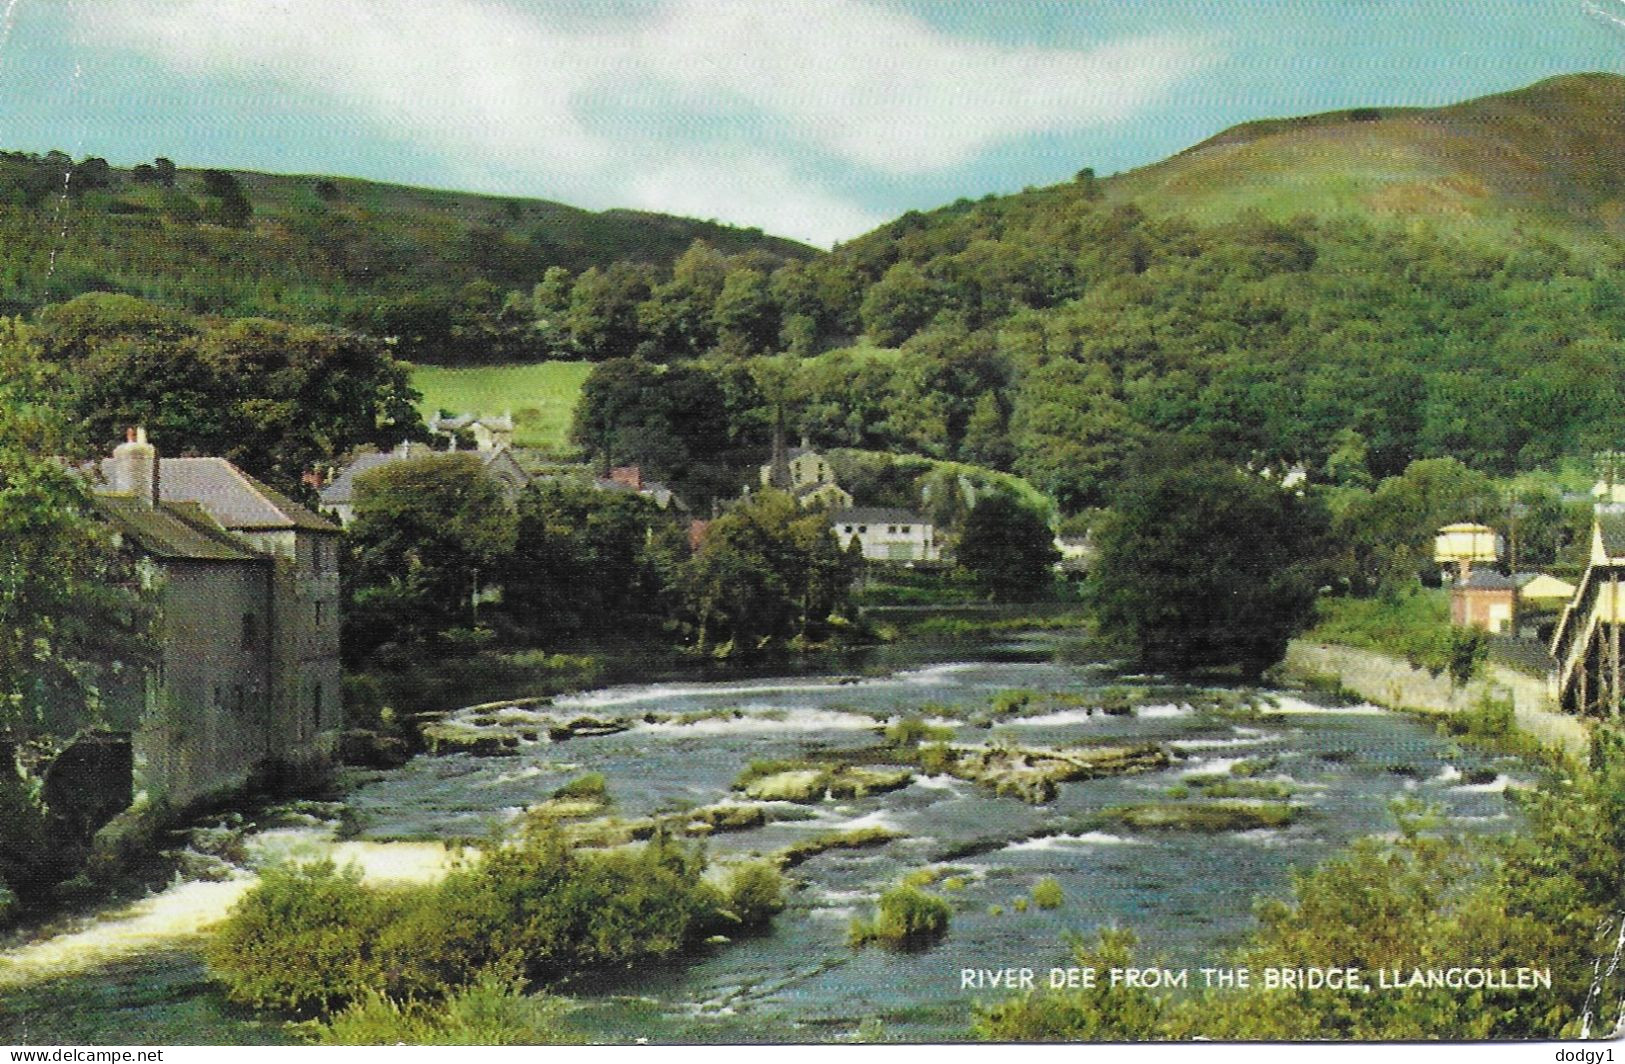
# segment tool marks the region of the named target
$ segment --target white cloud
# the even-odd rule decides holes
[[[594,200],[676,209],[774,229],[779,219],[822,211],[822,219],[778,231],[854,235],[842,226],[870,224],[871,217],[797,172],[795,155],[838,160],[893,178],[959,166],[1012,137],[1118,122],[1154,102],[1212,59],[1207,42],[1169,35],[1137,37],[1080,49],[999,46],[947,36],[917,19],[858,0],[669,0],[646,18],[560,24],[498,0],[101,0],[78,6],[78,35],[107,49],[136,51],[187,73],[243,79],[272,91],[292,91],[363,116],[379,131],[443,155],[471,177],[486,163],[509,174],[536,174],[539,194],[560,195],[592,188]],[[584,98],[635,83],[655,107],[666,93],[700,114],[744,107],[768,124],[785,157],[767,160],[763,143],[746,145],[743,158],[724,167],[690,160],[649,170],[646,127],[592,125],[583,112]]]
[[[640,170],[625,185],[626,207],[718,220],[762,227],[769,234],[789,237],[824,247],[877,227],[887,218],[853,205],[806,180],[800,179],[785,164],[765,156],[730,156],[725,159],[682,158]]]

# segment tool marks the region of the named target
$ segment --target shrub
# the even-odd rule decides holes
[[[849,937],[852,944],[861,945],[870,941],[877,941],[900,946],[919,945],[940,938],[947,931],[951,916],[951,907],[942,898],[909,885],[901,885],[884,892],[879,899],[877,916],[873,922],[858,920],[853,923]]]
[[[1025,710],[1032,702],[1036,695],[1035,691],[1024,689],[1011,689],[996,693],[992,700],[991,707],[993,713],[998,716],[1005,716]]]
[[[885,735],[888,742],[898,746],[916,746],[925,741],[941,742],[953,738],[953,732],[951,728],[930,725],[917,716],[910,715],[898,720],[886,728]]]
[[[561,1022],[568,1005],[561,999],[545,995],[525,995],[520,984],[487,975],[475,984],[438,1002],[409,1001],[404,1004],[373,990],[312,1031],[315,1043],[331,1046],[393,1045],[458,1045],[479,1046],[564,1044],[582,1041]]]
[[[606,780],[601,772],[588,773],[568,782],[553,792],[553,798],[570,799],[594,799],[601,800],[607,796]]]
[[[955,759],[951,748],[945,743],[934,743],[930,745],[920,747],[918,753],[918,762],[921,769],[926,773],[935,775],[944,773],[953,763]]]
[[[250,1006],[304,1013],[325,1011],[380,985],[381,979],[374,962],[374,945],[394,914],[391,896],[363,887],[358,869],[337,870],[331,861],[309,865],[266,869],[259,884],[242,898],[207,948],[207,958],[214,973],[226,982],[230,999]]]
[[[209,963],[235,1002],[308,1014],[329,1011],[376,992],[396,1000],[437,999],[496,970],[544,982],[581,969],[667,956],[733,922],[724,893],[703,880],[704,862],[699,850],[661,839],[614,852],[578,854],[555,832],[541,832],[521,846],[489,850],[478,865],[454,872],[438,885],[384,890],[365,887],[354,870],[339,872],[329,863],[288,870],[273,870],[239,902],[208,949]],[[759,873],[741,887],[756,920],[765,919],[772,891]]]
[[[1035,884],[1032,890],[1032,900],[1039,908],[1048,910],[1060,907],[1063,903],[1065,898],[1064,891],[1058,880],[1053,877],[1044,877]]]
[[[1143,988],[1114,986],[1102,978],[1092,987],[1061,992],[1043,991],[976,1008],[971,1030],[979,1038],[997,1041],[1147,1041],[1168,1037],[1163,1024],[1166,1001]],[[1134,966],[1135,937],[1131,930],[1101,929],[1093,946],[1076,939],[1071,943],[1076,965],[1101,971]]]
[[[742,926],[754,927],[763,925],[784,908],[785,880],[778,867],[766,861],[751,861],[733,867],[729,872],[724,890],[727,908],[738,918]]]

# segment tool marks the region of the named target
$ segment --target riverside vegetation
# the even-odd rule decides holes
[[[764,926],[783,905],[783,885],[775,868],[743,863],[707,879],[707,863],[696,848],[660,838],[633,848],[581,853],[551,830],[509,844],[486,846],[477,858],[432,886],[377,888],[362,884],[358,873],[325,863],[268,870],[214,937],[208,951],[210,965],[235,1002],[329,1021],[322,1036],[340,1042],[357,1038],[436,1038],[456,1032],[501,1037],[513,1027],[550,1026],[557,1013],[541,1003],[522,1004],[519,988],[550,983],[575,971],[666,957],[694,948],[712,936]],[[470,1027],[469,1016],[482,1014],[487,1028]]]
[[[1601,732],[1588,765],[1555,770],[1539,788],[1515,796],[1529,827],[1516,835],[1490,838],[1456,835],[1414,802],[1396,804],[1397,837],[1361,839],[1317,867],[1295,874],[1291,900],[1261,900],[1257,908],[1259,927],[1229,960],[1247,967],[1403,968],[1473,964],[1489,968],[1551,965],[1551,993],[1437,989],[1355,995],[1325,989],[1266,994],[1207,990],[1178,995],[1129,987],[1047,992],[978,1005],[972,1031],[986,1039],[1127,1041],[1202,1038],[1242,1040],[1454,1040],[1603,1037],[1611,1032],[1625,999],[1618,944],[1625,922],[1625,738],[1614,732]],[[1082,966],[1127,967],[1147,961],[1130,930],[1107,929],[1074,942],[1075,961]]]

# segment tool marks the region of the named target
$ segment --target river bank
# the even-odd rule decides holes
[[[1510,700],[1518,728],[1542,745],[1574,757],[1584,757],[1590,749],[1590,732],[1582,719],[1556,711],[1545,681],[1490,662],[1467,684],[1453,684],[1447,673],[1433,674],[1401,659],[1373,651],[1300,639],[1292,641],[1279,668],[1284,679],[1322,687],[1331,683],[1367,701],[1393,710],[1429,714],[1458,713],[1472,708],[1486,699]]]

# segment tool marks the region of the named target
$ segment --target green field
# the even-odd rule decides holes
[[[511,410],[515,421],[515,445],[536,448],[559,454],[570,450],[569,431],[574,410],[592,365],[586,362],[550,361],[532,364],[462,367],[414,366],[411,383],[424,396],[418,407],[426,419],[443,410],[454,414],[469,413],[497,416]]]

